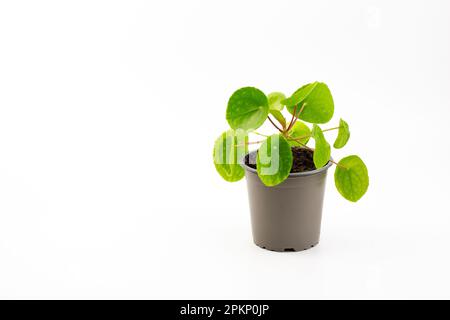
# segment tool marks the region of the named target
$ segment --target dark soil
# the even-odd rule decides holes
[[[316,168],[313,161],[313,151],[300,147],[294,147],[292,148],[293,158],[293,165],[291,171],[291,173],[299,172],[303,172],[316,170]]]
[[[293,164],[291,169],[291,173],[311,171],[316,170],[313,160],[313,151],[306,149],[302,147],[292,147],[293,160]],[[245,161],[246,165],[256,170],[256,156],[257,152],[246,156]]]

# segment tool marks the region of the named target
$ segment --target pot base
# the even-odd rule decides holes
[[[255,243],[257,246],[263,249],[276,252],[298,252],[307,250],[312,248],[318,245],[318,241],[317,243],[311,245],[303,248],[290,248],[292,247],[286,248],[272,248]]]

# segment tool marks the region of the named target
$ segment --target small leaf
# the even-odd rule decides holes
[[[254,130],[260,127],[265,121],[268,115],[269,111],[268,99],[263,92],[256,88],[250,87],[245,87],[240,89],[239,89],[233,93],[228,102],[226,113],[226,118],[231,128],[235,129]]]
[[[331,152],[331,148],[329,144],[326,140],[322,131],[320,127],[315,124],[313,126],[312,135],[315,141],[315,148],[313,156],[313,160],[316,168],[320,168],[327,164],[330,159]]]
[[[270,114],[272,114],[283,127],[284,129],[286,126],[286,120],[280,111],[276,110],[270,110]]]
[[[345,146],[348,141],[350,137],[350,133],[348,124],[342,119],[340,119],[339,126],[338,135],[334,143],[334,148],[339,149]]]
[[[282,101],[286,98],[284,94],[280,92],[274,92],[272,93],[271,93],[267,96],[270,110],[275,110],[282,111],[284,107],[284,104],[282,104]]]
[[[367,191],[369,183],[368,169],[362,160],[357,155],[351,155],[340,160],[336,168],[334,177],[336,187],[340,194],[346,199],[353,202],[358,201]]]
[[[315,82],[303,86],[299,89],[289,98],[282,102],[287,106],[288,111],[292,114],[294,113],[294,106],[297,105],[296,114],[300,111],[303,105],[305,105],[299,116],[300,119],[311,123],[326,123],[331,119],[334,113],[334,104],[332,96],[328,87],[325,83]]]
[[[244,130],[237,129],[239,130],[229,130],[223,133],[215,142],[213,153],[215,167],[219,174],[227,181],[232,182],[240,180],[244,177],[244,171],[239,162],[245,155],[248,150],[247,145],[248,137]]]
[[[293,158],[291,148],[286,139],[281,134],[275,134],[267,138],[258,150],[257,161],[257,173],[263,183],[267,186],[274,186],[282,182],[289,176],[293,162]]]
[[[304,123],[300,121],[296,121],[292,128],[288,133],[289,136],[293,138],[299,139],[299,141],[289,140],[288,141],[291,146],[300,146],[305,145],[307,144],[309,140],[311,135],[311,131],[309,127]]]

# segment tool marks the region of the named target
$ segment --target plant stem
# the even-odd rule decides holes
[[[282,130],[274,123],[270,117],[269,115],[268,117],[269,121],[273,124],[271,125],[274,125],[276,129],[282,133],[283,133],[283,130]]]
[[[292,117],[290,122],[285,132],[288,132],[290,130],[293,125],[294,120],[296,111],[298,105],[295,105],[293,111]]]
[[[268,135],[262,134],[255,131],[251,133],[253,133],[254,134],[265,137],[270,137]]]
[[[289,126],[287,130],[285,131],[287,132],[291,129],[297,120],[298,120],[299,116],[303,110],[306,105],[304,102],[301,108],[297,114],[296,111],[297,104],[294,108],[293,117]],[[295,114],[295,118],[294,116]]]
[[[278,122],[280,124],[281,124],[282,129],[285,130],[286,128],[286,121],[284,117],[283,116],[280,111],[276,110],[271,110],[270,113]]]
[[[252,142],[248,142],[236,145],[236,147],[239,147],[252,144],[257,144],[265,142],[262,140],[259,141]]]
[[[313,151],[315,150],[307,146],[303,143],[301,142],[300,138],[296,138],[289,136],[287,136],[288,140],[292,140],[297,142],[298,143],[302,146],[311,151]]]
[[[322,130],[322,132],[324,132],[334,130],[341,128],[340,126],[336,127],[335,127]]]

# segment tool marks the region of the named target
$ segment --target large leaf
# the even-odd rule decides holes
[[[299,141],[292,140],[288,140],[289,144],[292,146],[300,146],[305,145],[307,144],[309,140],[311,135],[311,131],[309,127],[304,123],[300,121],[296,121],[296,122],[288,133],[289,136],[293,138],[297,138],[298,140]]]
[[[369,179],[367,167],[364,163],[359,157],[355,155],[351,155],[344,158],[340,160],[336,168],[334,177],[335,179],[335,184],[337,189],[342,196],[348,200],[354,202],[358,201],[366,192],[368,188],[369,184]]]
[[[235,129],[254,130],[261,126],[267,118],[269,111],[268,99],[263,92],[256,88],[250,87],[246,87],[239,89],[233,93],[228,102],[226,113],[226,118],[231,128]]]
[[[345,146],[350,137],[350,133],[348,124],[342,119],[340,119],[339,126],[338,135],[335,141],[333,146],[337,149],[341,148]]]
[[[319,123],[319,124],[328,122],[332,118],[334,111],[334,104],[332,96],[328,87],[325,83],[315,82],[303,86],[299,89],[289,98],[282,102],[287,106],[288,111],[292,114],[294,113],[294,106],[297,106],[296,111],[296,115],[300,111],[303,105],[304,105],[303,111],[300,113],[299,118],[307,122],[314,123]]]
[[[248,137],[244,130],[229,130],[222,133],[220,137],[215,142],[213,153],[215,167],[219,174],[227,181],[232,182],[240,180],[244,177],[244,171],[239,162],[245,155],[248,150],[247,145]]]
[[[266,139],[258,150],[257,161],[257,173],[263,183],[267,186],[274,186],[282,182],[288,177],[292,167],[293,159],[291,147],[285,138],[279,134],[275,134]]]
[[[327,164],[330,159],[331,152],[331,148],[329,144],[326,140],[322,131],[320,127],[315,124],[313,126],[312,135],[315,141],[315,148],[313,156],[313,160],[316,168],[320,168]]]
[[[272,92],[274,93],[270,93],[267,97],[270,110],[275,110],[282,111],[284,107],[284,104],[281,102],[286,98],[284,94],[280,92]]]

